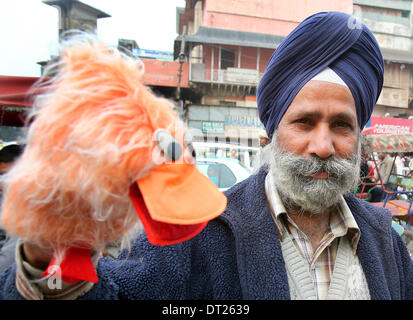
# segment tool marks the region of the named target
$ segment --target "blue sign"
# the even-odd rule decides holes
[[[225,125],[228,127],[250,128],[263,128],[263,126],[259,119],[259,118],[251,116],[226,116],[225,119]]]
[[[134,54],[135,55],[142,58],[150,58],[160,60],[173,61],[174,59],[173,52],[163,51],[145,49],[137,48],[132,49],[132,50]]]

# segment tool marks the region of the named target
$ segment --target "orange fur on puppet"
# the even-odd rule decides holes
[[[110,50],[98,40],[89,39],[71,42],[63,48],[58,73],[47,85],[45,94],[37,97],[34,104],[33,121],[28,130],[27,145],[24,153],[4,178],[4,195],[2,207],[2,224],[8,233],[47,248],[83,247],[99,250],[108,242],[130,235],[135,232],[139,219],[128,196],[131,183],[149,173],[156,165],[153,160],[154,139],[153,134],[156,129],[165,128],[174,134],[183,136],[185,129],[173,110],[173,104],[165,99],[157,97],[142,83],[143,65],[134,59],[128,57],[115,50]]]

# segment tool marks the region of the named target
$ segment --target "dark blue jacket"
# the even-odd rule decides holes
[[[258,173],[229,190],[227,194],[229,200],[227,209],[221,216],[214,220],[198,235],[192,239],[183,243],[166,247],[151,246],[143,235],[137,238],[128,257],[126,252],[121,253],[120,260],[100,259],[98,267],[99,282],[86,294],[79,299],[290,299],[286,270],[279,240],[266,199],[264,188],[265,170],[261,169]],[[366,276],[372,299],[413,299],[413,263],[401,238],[391,227],[391,217],[389,211],[375,207],[364,201],[349,196],[345,198],[361,230],[361,236],[357,251],[358,256]],[[0,276],[0,298],[5,299],[22,299],[15,287],[15,265]]]

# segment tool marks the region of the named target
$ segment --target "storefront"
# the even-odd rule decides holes
[[[221,106],[195,105],[188,106],[188,125],[192,134],[196,141],[215,142],[221,142],[236,145],[242,145],[254,147],[258,147],[258,139],[259,131],[264,128],[258,117],[256,108]]]

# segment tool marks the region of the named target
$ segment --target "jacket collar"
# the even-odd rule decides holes
[[[226,192],[228,199],[228,205],[226,211],[219,217],[227,222],[233,232],[235,238],[237,254],[237,262],[243,294],[243,299],[264,299],[277,300],[290,299],[286,269],[277,232],[273,221],[267,201],[264,188],[264,182],[267,172],[266,167],[262,167],[258,172]]]

